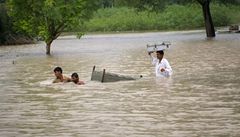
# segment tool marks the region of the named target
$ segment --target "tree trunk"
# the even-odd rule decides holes
[[[211,15],[209,5],[210,5],[210,1],[207,0],[201,4],[202,6],[203,13],[205,24],[205,26],[207,37],[215,37],[215,31],[214,26],[213,24]]]
[[[48,41],[50,42],[46,42],[46,54],[49,55],[51,54],[50,49],[51,48],[51,44],[53,40]]]

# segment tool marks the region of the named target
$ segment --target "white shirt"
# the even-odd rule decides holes
[[[152,56],[152,64],[155,65],[155,69],[156,77],[168,77],[172,75],[172,69],[168,61],[166,60],[168,59],[162,58],[161,62],[158,61],[160,60]],[[161,72],[162,67],[163,69],[164,67],[165,71]]]

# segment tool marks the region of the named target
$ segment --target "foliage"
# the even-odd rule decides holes
[[[204,27],[204,23],[201,6],[198,4],[189,4],[185,5],[170,5],[165,8],[165,10],[157,12],[154,12],[146,10],[142,11],[138,11],[133,8],[124,7],[120,8],[111,8],[99,9],[95,14],[93,19],[86,23],[86,31],[126,31],[157,30],[177,30],[196,29]],[[211,6],[213,21],[216,26],[225,26],[235,22],[240,22],[240,16],[236,15],[240,15],[239,6],[227,5],[219,4],[214,2]],[[238,20],[236,19],[238,16]]]
[[[24,44],[33,43],[33,41],[32,37],[29,36],[21,33],[16,33],[13,28],[13,25],[12,18],[8,16],[7,12],[7,8],[5,3],[2,1],[0,1],[0,45],[9,45],[20,44]]]
[[[240,5],[226,5],[226,8],[229,9],[225,11],[230,18],[230,24],[239,24],[240,22],[240,12],[239,8],[240,10]]]
[[[52,41],[56,39],[64,30],[68,29],[72,29],[81,24],[86,20],[90,18],[93,12],[93,11],[97,9],[97,5],[99,5],[98,0],[9,0],[8,4],[9,6],[11,16],[14,17],[14,25],[18,31],[26,33],[35,36],[41,36],[47,44],[47,45],[51,45]]]
[[[216,2],[216,3],[228,5],[229,4],[235,5],[239,5],[240,4],[240,0],[212,0],[212,2]]]
[[[77,34],[79,38],[83,35],[82,31],[122,31],[145,30],[171,30],[194,29],[204,27],[204,25],[201,8],[197,2],[212,1],[211,8],[213,21],[215,26],[223,26],[232,24],[236,24],[240,22],[240,13],[239,8],[240,4],[240,0],[162,0],[84,0],[45,0],[41,1],[33,0],[0,0],[0,30],[1,40],[3,41],[6,32],[13,32],[18,34],[22,34],[35,37],[40,36],[44,39],[46,43],[50,43],[60,35],[64,31],[81,31]],[[102,7],[89,22],[83,24],[83,22],[89,19],[93,13],[98,7]],[[1,6],[7,1],[8,3],[8,8]],[[11,17],[7,16],[6,9],[8,9]]]
[[[73,28],[81,23],[85,20],[89,18],[91,14],[95,7],[93,0],[51,0],[37,1],[39,0],[10,0],[9,5],[11,9],[11,14],[16,20],[15,26],[21,28],[21,30],[29,34],[42,36],[46,40],[47,40],[54,36],[56,36],[67,28]]]
[[[139,10],[144,10],[159,11],[164,10],[165,7],[174,4],[183,5],[190,4],[194,4],[199,2],[203,2],[207,0],[130,0],[100,0],[103,8],[104,6],[105,8],[110,7],[133,7],[138,9]],[[240,4],[240,0],[208,0],[206,1],[222,4]]]
[[[221,4],[212,4],[211,7],[213,21],[215,26],[224,26],[230,24],[231,20],[230,15],[229,17],[229,13],[231,13],[231,9],[225,5]]]
[[[78,32],[76,37],[79,39],[85,34],[82,32]]]

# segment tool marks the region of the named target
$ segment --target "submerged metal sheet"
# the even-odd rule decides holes
[[[102,71],[95,71],[95,67],[94,65],[92,73],[91,80],[95,81],[106,82],[113,82],[122,81],[131,80],[135,80],[137,79],[127,76],[125,76],[112,73],[106,72],[105,69]]]

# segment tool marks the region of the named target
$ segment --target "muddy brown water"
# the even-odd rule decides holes
[[[29,45],[0,47],[0,136],[70,136],[93,137],[175,137],[184,136],[188,137],[199,136],[240,136],[240,34],[217,34],[216,38],[207,41],[204,32],[162,32],[156,33],[110,34],[86,35],[81,39],[77,39],[73,36],[62,37],[52,43],[52,56],[46,56],[44,43]],[[173,69],[173,74],[171,78],[155,78],[154,69],[146,52],[146,44],[160,43],[169,40],[172,44],[165,54]],[[99,70],[104,68],[110,72],[134,77],[143,76],[140,80],[109,83],[90,81],[92,68],[95,64]],[[54,66],[62,66],[64,74],[69,76],[73,72],[78,72],[80,77],[86,84],[82,86],[77,86],[72,83],[60,84],[50,84],[54,77],[53,72]]]

